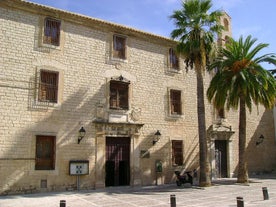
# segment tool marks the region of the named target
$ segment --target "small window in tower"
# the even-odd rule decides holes
[[[229,23],[227,19],[225,18],[224,17],[223,24],[224,22],[224,27],[225,31],[229,31]]]
[[[217,114],[219,118],[225,118],[225,112],[224,108],[221,108],[217,110]]]

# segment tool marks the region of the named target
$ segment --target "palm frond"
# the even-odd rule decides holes
[[[179,46],[177,47],[178,53],[183,54],[185,58],[186,65],[193,66],[196,60],[202,64],[201,68],[205,68],[206,64],[209,63],[209,57],[213,49],[212,49],[215,37],[223,28],[218,21],[223,12],[219,11],[214,11],[209,14],[208,10],[212,7],[211,0],[187,0],[182,2],[182,9],[174,11],[170,17],[174,22],[176,29],[171,32],[171,37],[174,39],[179,41]]]
[[[272,107],[275,103],[276,93],[276,83],[275,79],[271,73],[263,68],[260,64],[264,62],[276,65],[276,56],[272,53],[257,56],[260,51],[268,46],[268,44],[256,44],[257,39],[253,38],[249,36],[244,39],[242,36],[236,41],[231,38],[225,48],[220,49],[218,55],[210,65],[210,69],[217,69],[221,73],[220,76],[223,80],[219,80],[215,75],[210,84],[207,93],[208,100],[213,102],[220,101],[216,104],[223,105],[220,100],[224,100],[227,108],[228,109],[232,108],[237,109],[239,105],[239,100],[242,98],[245,102],[247,108],[251,111],[253,103],[257,105],[261,104],[268,108]],[[227,98],[223,99],[215,98],[213,94],[217,96],[223,96],[227,95]],[[227,85],[227,92],[221,87],[225,87],[224,81],[228,83],[229,87]],[[276,68],[274,72],[276,74]]]

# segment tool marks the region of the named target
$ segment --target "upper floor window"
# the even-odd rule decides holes
[[[169,67],[173,69],[179,70],[179,60],[174,50],[175,49],[170,48],[169,51]]]
[[[224,108],[221,108],[217,110],[217,114],[218,118],[225,118],[225,112]]]
[[[54,136],[43,136],[39,135],[37,136],[36,137],[36,145],[35,164],[35,170],[54,170],[55,168],[55,143],[56,137]]]
[[[38,96],[38,101],[45,101],[53,103],[57,103],[58,99],[58,83],[59,73],[57,72],[48,71],[44,70],[41,70],[40,73],[39,89]]]
[[[172,140],[172,164],[175,165],[183,165],[183,141],[181,140]]]
[[[112,53],[113,58],[124,59],[126,59],[126,37],[115,35],[113,35],[113,55]]]
[[[118,81],[110,81],[110,102],[109,100],[110,105],[110,109],[123,109],[127,110],[129,107],[129,83]]]
[[[182,113],[182,108],[181,95],[181,91],[179,90],[172,90],[171,88],[170,93],[170,114],[173,115],[181,115]]]
[[[44,30],[43,43],[46,44],[54,45],[55,46],[59,46],[60,44],[60,30],[61,22],[58,20],[57,20],[50,18],[45,18],[44,23]]]

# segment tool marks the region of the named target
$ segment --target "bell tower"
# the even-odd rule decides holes
[[[231,18],[227,13],[223,11],[223,14],[220,19],[220,23],[224,28],[224,29],[221,34],[218,40],[218,44],[221,45],[223,45],[228,41],[229,37],[232,37],[232,31]]]

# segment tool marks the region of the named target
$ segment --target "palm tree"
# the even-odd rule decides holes
[[[253,39],[249,35],[245,40],[241,36],[237,42],[232,39],[231,38],[224,48],[221,48],[217,57],[210,66],[210,69],[214,69],[217,71],[210,83],[207,93],[208,100],[213,102],[216,108],[226,107],[229,111],[230,108],[239,109],[239,152],[238,173],[237,182],[242,183],[248,182],[248,174],[246,162],[247,158],[246,157],[246,108],[248,108],[250,112],[253,104],[258,105],[260,104],[267,108],[271,108],[274,106],[276,94],[276,82],[272,74],[261,66],[261,63],[271,63],[276,65],[276,60],[274,54],[268,54],[257,56],[257,54],[264,48],[268,46],[268,44],[262,44],[254,45],[257,39]]]
[[[171,37],[178,40],[177,48],[177,52],[185,57],[186,68],[195,68],[197,80],[197,102],[198,124],[199,145],[200,177],[199,182],[200,186],[211,186],[211,178],[210,165],[207,146],[205,115],[204,93],[203,76],[206,65],[208,63],[209,55],[214,44],[214,40],[217,34],[220,33],[223,27],[219,24],[219,19],[222,15],[222,12],[216,11],[209,13],[209,9],[212,7],[211,0],[186,0],[182,2],[182,9],[174,11],[170,18],[174,20],[176,29],[171,32]]]

